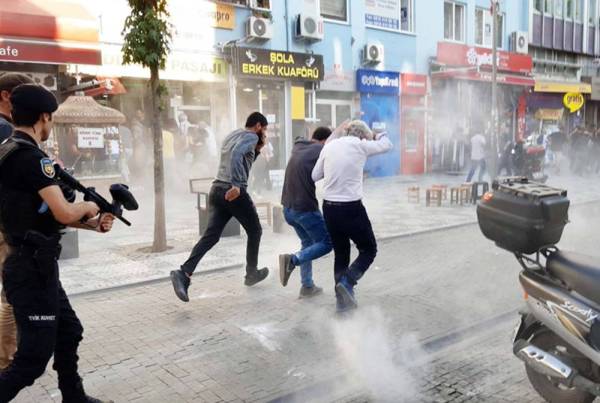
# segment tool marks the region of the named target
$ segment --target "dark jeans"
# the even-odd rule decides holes
[[[377,244],[368,215],[361,201],[342,203],[323,201],[323,211],[325,220],[333,245],[335,255],[334,264],[334,275],[337,284],[344,275],[354,285],[363,276],[375,259],[377,252]],[[354,242],[359,252],[358,257],[350,265],[351,247],[350,241]]]
[[[296,264],[301,266],[301,277],[302,285],[306,287],[314,287],[312,275],[312,261],[328,254],[332,249],[332,243],[327,230],[323,216],[320,211],[316,211],[302,212],[287,208],[284,208],[284,216],[287,223],[293,227],[301,241],[302,250],[295,254]]]
[[[478,166],[479,168],[479,182],[483,182],[483,177],[486,171],[486,162],[485,158],[480,160],[472,160],[471,163],[471,168],[467,177],[466,182],[471,182],[472,178],[474,175],[477,168]]]
[[[4,372],[0,373],[0,402],[10,401],[24,388],[33,384],[36,379],[43,375],[50,358],[54,355],[53,369],[58,372],[58,381],[64,402],[81,402],[84,398],[84,392],[78,372],[78,360],[77,349],[82,338],[83,328],[71,306],[59,280],[57,263],[53,256],[37,256],[34,260],[33,255],[16,251],[4,264],[3,283],[8,302],[13,306],[18,332],[17,350],[12,363]]]
[[[231,218],[234,217],[238,220],[244,229],[247,235],[246,266],[247,273],[251,274],[257,271],[259,249],[262,233],[262,229],[256,209],[255,205],[246,190],[242,188],[240,196],[236,200],[229,202],[225,200],[225,194],[231,185],[221,184],[213,184],[209,193],[208,202],[209,216],[207,228],[199,241],[194,247],[188,259],[181,267],[183,271],[190,275],[194,272],[197,266],[206,253],[218,242],[224,229]]]

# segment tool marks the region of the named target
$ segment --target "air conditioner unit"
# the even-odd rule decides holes
[[[295,34],[296,38],[301,39],[316,41],[323,40],[324,36],[324,27],[323,20],[320,16],[316,16],[312,14],[303,13],[297,16]]]
[[[511,34],[511,50],[514,52],[524,54],[528,54],[528,36],[527,32],[520,31],[516,31]]]
[[[249,40],[268,40],[272,38],[273,34],[273,24],[270,19],[262,18],[251,16],[246,23],[246,35]]]
[[[376,43],[368,43],[364,47],[362,56],[364,64],[376,64],[382,62],[384,57],[384,48],[382,44]]]

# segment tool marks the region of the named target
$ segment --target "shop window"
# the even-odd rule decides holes
[[[321,16],[326,19],[345,22],[349,22],[348,13],[348,0],[320,0],[320,8]]]
[[[444,4],[444,39],[459,42],[464,42],[465,32],[465,6],[461,4],[446,1]]]
[[[493,18],[489,9],[477,8],[475,16],[475,43],[482,46],[491,47],[492,45],[492,23]],[[504,15],[498,15],[497,28],[497,46],[502,49],[503,43],[503,35]]]

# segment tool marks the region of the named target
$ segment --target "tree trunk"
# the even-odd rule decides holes
[[[152,118],[152,128],[154,151],[154,175],[155,207],[154,238],[152,252],[162,252],[167,249],[166,232],[165,203],[165,189],[162,133],[160,121],[159,77],[158,69],[151,68],[150,84],[151,88]]]

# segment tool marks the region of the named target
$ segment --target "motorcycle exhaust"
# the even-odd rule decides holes
[[[581,389],[600,398],[600,384],[593,381],[577,373],[577,371],[565,363],[558,357],[539,348],[520,338],[515,344],[513,350],[516,356],[538,373],[549,377],[559,379],[566,387]]]
[[[515,355],[523,361],[537,372],[550,377],[568,380],[574,374],[574,370],[569,366],[563,362],[557,357],[531,344],[524,340],[519,340],[515,345]]]

